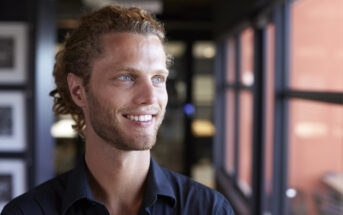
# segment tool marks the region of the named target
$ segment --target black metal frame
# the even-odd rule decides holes
[[[253,189],[251,201],[251,211],[257,212],[259,214],[263,214],[263,203],[262,205],[264,186],[263,184],[264,180],[264,153],[265,149],[264,145],[265,123],[264,103],[265,99],[265,95],[263,86],[265,86],[264,76],[265,66],[265,33],[263,29],[256,29],[254,35],[254,75],[253,106],[253,141],[252,153],[253,157],[252,162],[253,162],[252,167],[253,174],[252,175],[252,189]]]
[[[219,46],[218,45],[220,56],[218,54],[216,71],[218,72],[216,78],[217,94],[216,107],[216,118],[217,132],[215,143],[214,157],[221,157],[216,159],[217,179],[222,190],[234,204],[235,208],[239,214],[249,214],[252,208],[258,207],[259,203],[253,201],[253,196],[246,196],[240,188],[238,183],[239,167],[239,129],[240,93],[244,91],[248,91],[254,94],[255,87],[247,86],[243,85],[240,81],[240,72],[241,68],[240,64],[241,58],[240,32],[234,35],[235,45],[235,80],[233,83],[226,83],[226,72],[225,59],[227,59],[227,51],[222,48],[226,46],[224,45]],[[234,148],[235,152],[234,165],[234,172],[232,176],[228,174],[223,166],[225,155],[225,135],[225,130],[226,124],[223,115],[225,116],[225,93],[227,89],[232,89],[234,92],[235,113],[234,120],[235,129],[234,134]],[[254,64],[258,61],[254,58]],[[256,166],[255,164],[252,168],[253,170]],[[230,193],[226,193],[229,189]],[[254,157],[258,158],[254,154]],[[253,160],[252,163],[256,163]]]
[[[34,123],[34,139],[35,145],[33,153],[34,179],[34,185],[40,184],[54,176],[54,161],[50,158],[53,157],[54,141],[50,134],[50,129],[54,119],[52,110],[52,100],[49,96],[49,91],[51,91],[53,87],[53,78],[50,72],[46,71],[53,71],[54,52],[56,33],[54,12],[54,3],[50,1],[36,0],[37,11],[35,17],[36,18],[35,23],[36,28],[34,37],[35,41],[34,67],[35,74],[33,82],[34,82]]]
[[[190,176],[191,174],[191,168],[194,162],[194,139],[191,127],[193,119],[193,116],[185,114],[184,115],[185,130],[184,137],[184,142],[185,152],[184,150],[185,175]],[[188,40],[186,44],[186,55],[185,53],[186,61],[186,72],[187,70],[186,77],[186,99],[185,104],[192,104],[193,102],[192,90],[193,86],[193,78],[194,74],[193,61],[193,57],[192,52],[194,40]]]
[[[239,84],[240,76],[240,38],[237,34],[235,37],[235,85],[234,89],[235,111],[235,116],[234,123],[235,127],[234,136],[234,151],[235,149],[234,155],[235,153],[234,162],[234,184],[238,189],[238,185],[239,165],[238,163],[239,161],[238,157],[239,153],[239,109],[240,105],[239,94],[240,88],[239,90],[240,82]]]
[[[259,58],[262,63],[261,68],[261,76],[259,80],[261,89],[261,96],[260,101],[263,103],[259,105],[262,108],[259,113],[263,116],[260,118],[261,122],[260,122],[262,126],[259,127],[263,128],[259,131],[260,133],[260,145],[257,147],[260,147],[260,151],[258,151],[257,155],[260,162],[259,164],[260,172],[254,174],[254,179],[257,178],[260,180],[254,187],[256,190],[255,186],[260,186],[260,189],[254,192],[258,192],[257,194],[253,194],[256,196],[254,200],[256,203],[254,204],[259,204],[260,206],[257,211],[261,214],[264,214],[265,211],[269,210],[269,208],[266,208],[267,204],[267,199],[265,187],[265,177],[266,155],[266,137],[267,117],[266,119],[267,114],[266,110],[267,104],[267,75],[268,77],[267,70],[267,48],[268,50],[267,43],[268,40],[267,35],[267,26],[263,26],[261,30],[261,36],[260,40],[262,45],[261,50],[262,56]],[[254,126],[258,126],[258,123]]]
[[[285,90],[289,80],[288,75],[289,57],[289,41],[288,34],[289,28],[288,15],[289,9],[287,4],[284,4],[276,6],[274,19],[275,25],[275,70],[274,90],[275,94],[274,113],[274,148],[273,159],[274,163],[273,172],[273,196],[277,197],[273,203],[273,214],[286,214],[286,201],[285,194],[287,187],[287,175],[288,139],[288,103],[281,95]]]
[[[218,53],[215,64],[217,73],[216,78],[216,88],[215,113],[215,123],[217,127],[214,143],[214,161],[217,173],[216,178],[219,186],[218,187],[229,199],[233,204],[235,210],[241,214],[249,214],[249,210],[246,206],[250,200],[240,190],[237,183],[238,171],[238,158],[236,155],[234,163],[235,163],[233,176],[228,174],[222,164],[225,162],[225,141],[226,137],[225,133],[226,123],[225,125],[226,111],[225,94],[227,89],[234,89],[235,111],[239,111],[239,92],[243,90],[252,90],[252,88],[241,85],[238,78],[236,78],[235,83],[231,84],[226,83],[226,67],[225,60],[228,54],[225,48],[225,41],[223,41],[218,43],[217,48],[217,53]],[[235,37],[236,66],[235,73],[236,77],[239,77],[239,60],[239,36]],[[234,142],[235,153],[238,154],[238,137],[239,131],[236,127]],[[235,112],[234,124],[237,125],[239,120],[239,115]]]
[[[216,95],[214,109],[214,120],[215,124],[220,124],[216,128],[216,133],[221,134],[225,134],[225,121],[221,118],[226,118],[225,105],[225,80],[221,77],[225,77],[225,73],[223,68],[225,68],[225,63],[224,56],[226,56],[225,42],[219,42],[216,47],[217,56],[215,59],[215,71],[218,71],[219,75],[216,75],[215,78]],[[221,166],[224,162],[224,157],[225,145],[219,144],[225,142],[225,138],[224,135],[214,135],[214,140],[213,161],[217,172],[221,171]]]
[[[290,90],[285,90],[281,95],[286,98],[295,98],[308,100],[321,102],[335,104],[343,104],[343,92],[328,92],[312,91],[308,91]]]

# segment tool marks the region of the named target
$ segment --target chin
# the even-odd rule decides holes
[[[119,150],[126,151],[142,151],[151,150],[155,144],[156,140],[156,136],[155,138],[153,137],[148,138],[146,137],[139,137],[135,138],[131,138],[124,140],[124,138],[123,138],[120,140],[119,141],[116,137],[115,140],[110,140],[106,141],[106,142],[114,147]]]
[[[114,145],[115,148],[122,151],[144,151],[151,150],[153,148],[154,144],[151,144],[147,145]],[[112,143],[111,145],[113,145]]]
[[[132,145],[131,149],[135,151],[140,151],[151,150],[155,144],[155,139],[154,141],[151,140],[147,141],[141,142],[143,141],[137,142],[137,144]]]

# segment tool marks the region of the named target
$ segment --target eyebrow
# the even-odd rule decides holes
[[[120,70],[122,70],[134,73],[138,73],[143,71],[140,70],[132,67],[119,67],[115,69]],[[166,75],[167,77],[169,74],[169,70],[167,69],[163,69],[154,71],[155,72],[162,73]]]

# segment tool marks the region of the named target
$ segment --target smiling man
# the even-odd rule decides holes
[[[138,8],[124,8],[117,6],[107,6],[81,18],[79,26],[67,39],[62,50],[57,54],[54,75],[57,88],[50,93],[54,98],[54,110],[56,115],[71,114],[76,122],[75,128],[85,139],[85,157],[74,169],[43,184],[10,202],[3,211],[3,215],[23,214],[27,215],[54,214],[70,215],[93,214],[99,215],[108,214],[234,214],[228,202],[221,194],[190,179],[158,166],[150,154],[150,149],[154,146],[158,129],[162,123],[168,99],[166,84],[168,73],[167,65],[168,61],[163,47],[164,31],[162,25],[146,12]]]

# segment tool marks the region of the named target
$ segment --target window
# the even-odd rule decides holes
[[[238,154],[239,158],[238,163],[239,172],[238,177],[238,182],[242,190],[246,195],[250,195],[252,182],[251,183],[252,171],[252,135],[253,107],[252,109],[253,99],[251,89],[247,90],[243,90],[239,92],[239,143]],[[252,28],[248,28],[240,34],[240,49],[241,53],[240,58],[240,83],[243,84],[243,87],[251,87],[254,81],[253,70],[253,62],[254,36]]]
[[[225,174],[218,174],[219,187],[223,186],[224,191],[233,204],[239,214],[343,214],[342,188],[343,176],[343,15],[343,0],[290,0],[270,6],[272,13],[264,12],[254,26],[239,32],[234,31],[229,38],[226,38],[225,55],[221,57],[224,61],[217,72],[217,80],[223,80],[225,87],[217,87],[217,94],[224,94],[221,108],[225,113],[225,123],[219,122],[217,126],[224,125],[222,132],[215,135],[225,136],[216,143],[216,147],[223,150],[225,155],[222,163]],[[241,208],[248,207],[248,212]],[[237,29],[243,29],[239,25]]]
[[[225,165],[226,169],[231,176],[234,173],[235,169],[234,163],[235,161],[235,95],[234,90],[230,89],[225,92],[227,92],[226,97],[226,110],[227,108],[226,115],[226,145],[225,160],[226,158]]]
[[[264,166],[264,191],[265,195],[264,204],[264,210],[268,211],[272,211],[273,175],[273,154],[274,146],[273,142],[274,136],[274,83],[274,72],[275,64],[274,66],[275,56],[274,58],[275,53],[274,48],[275,50],[274,42],[275,44],[275,29],[274,24],[269,24],[266,29],[266,72],[264,92],[266,98],[265,105],[265,117],[266,122],[265,129],[265,137]]]
[[[227,82],[231,84],[235,83],[236,67],[235,63],[236,59],[235,46],[235,41],[233,38],[229,38],[231,39],[228,39],[226,50],[227,51],[227,55],[226,62],[227,62],[226,67],[227,68],[226,73]]]
[[[239,120],[239,150],[238,157],[239,155],[238,165],[239,171],[238,178],[238,182],[243,192],[247,195],[251,195],[251,189],[252,183],[251,179],[252,175],[252,116],[253,111],[252,108],[252,103],[253,99],[252,92],[246,91],[241,91],[239,97],[240,101]]]
[[[225,139],[226,137],[225,167],[226,171],[232,176],[235,170],[235,118],[235,109],[236,97],[234,88],[229,88],[226,92],[226,103],[225,107],[227,111],[226,114],[226,132]],[[236,46],[234,38],[230,38],[227,42],[226,67],[226,82],[233,86],[235,82],[235,77],[236,69],[235,62],[236,58],[235,49]]]
[[[288,168],[287,195],[288,200],[287,210],[292,213],[315,214],[336,214],[343,213],[342,203],[339,197],[339,189],[331,184],[336,182],[342,186],[343,178],[343,107],[342,102],[333,102],[326,99],[330,97],[338,99],[343,97],[343,29],[342,25],[343,19],[343,2],[339,0],[324,1],[320,0],[302,0],[291,3],[290,8],[290,51],[289,55],[290,59],[289,101],[288,150],[287,164]],[[331,92],[340,92],[335,95]]]
[[[342,179],[343,169],[343,109],[342,105],[329,104],[298,99],[291,99],[290,104],[289,144],[288,169],[288,187],[290,201],[289,210],[294,212],[301,211],[305,214],[315,214],[318,212],[317,207],[322,207],[320,201],[330,198],[334,199],[334,195],[330,193],[326,186],[331,186],[330,182],[325,180],[329,177],[336,178],[337,182]],[[334,201],[327,203],[334,205]],[[337,201],[337,207],[339,206]],[[331,207],[328,205],[325,207]]]
[[[169,75],[167,83],[168,99],[168,104],[164,120],[159,130],[158,137],[158,143],[153,148],[151,152],[155,159],[162,165],[177,172],[185,172],[185,168],[184,164],[185,160],[183,156],[184,152],[184,139],[185,137],[184,132],[185,128],[183,110],[182,106],[186,99],[186,80],[185,73],[186,44],[182,41],[168,41],[165,45],[166,52],[174,57],[172,66],[169,69]],[[169,161],[173,160],[173,162]]]
[[[245,86],[252,86],[252,85],[254,81],[253,68],[253,63],[254,37],[253,28],[249,28],[247,29],[241,33],[240,38],[240,49],[241,53],[240,64],[241,68],[240,75],[240,82]]]
[[[233,178],[237,178],[236,182],[241,192],[248,197],[251,195],[252,179],[252,134],[253,108],[253,97],[252,86],[254,81],[253,72],[253,57],[254,37],[253,28],[248,28],[241,32],[237,38],[232,37],[227,40],[226,59],[226,104],[225,108],[226,112],[226,129],[225,138],[226,143],[225,150],[225,169]],[[236,67],[236,62],[239,62],[238,67]]]
[[[342,25],[343,21],[343,4],[342,0],[332,0],[328,1],[318,0],[302,0],[292,3],[291,8],[290,20],[291,30],[290,35],[291,45],[290,43],[291,51],[290,56],[291,60],[290,77],[290,86],[295,89],[303,90],[330,91],[343,91],[343,29]]]

